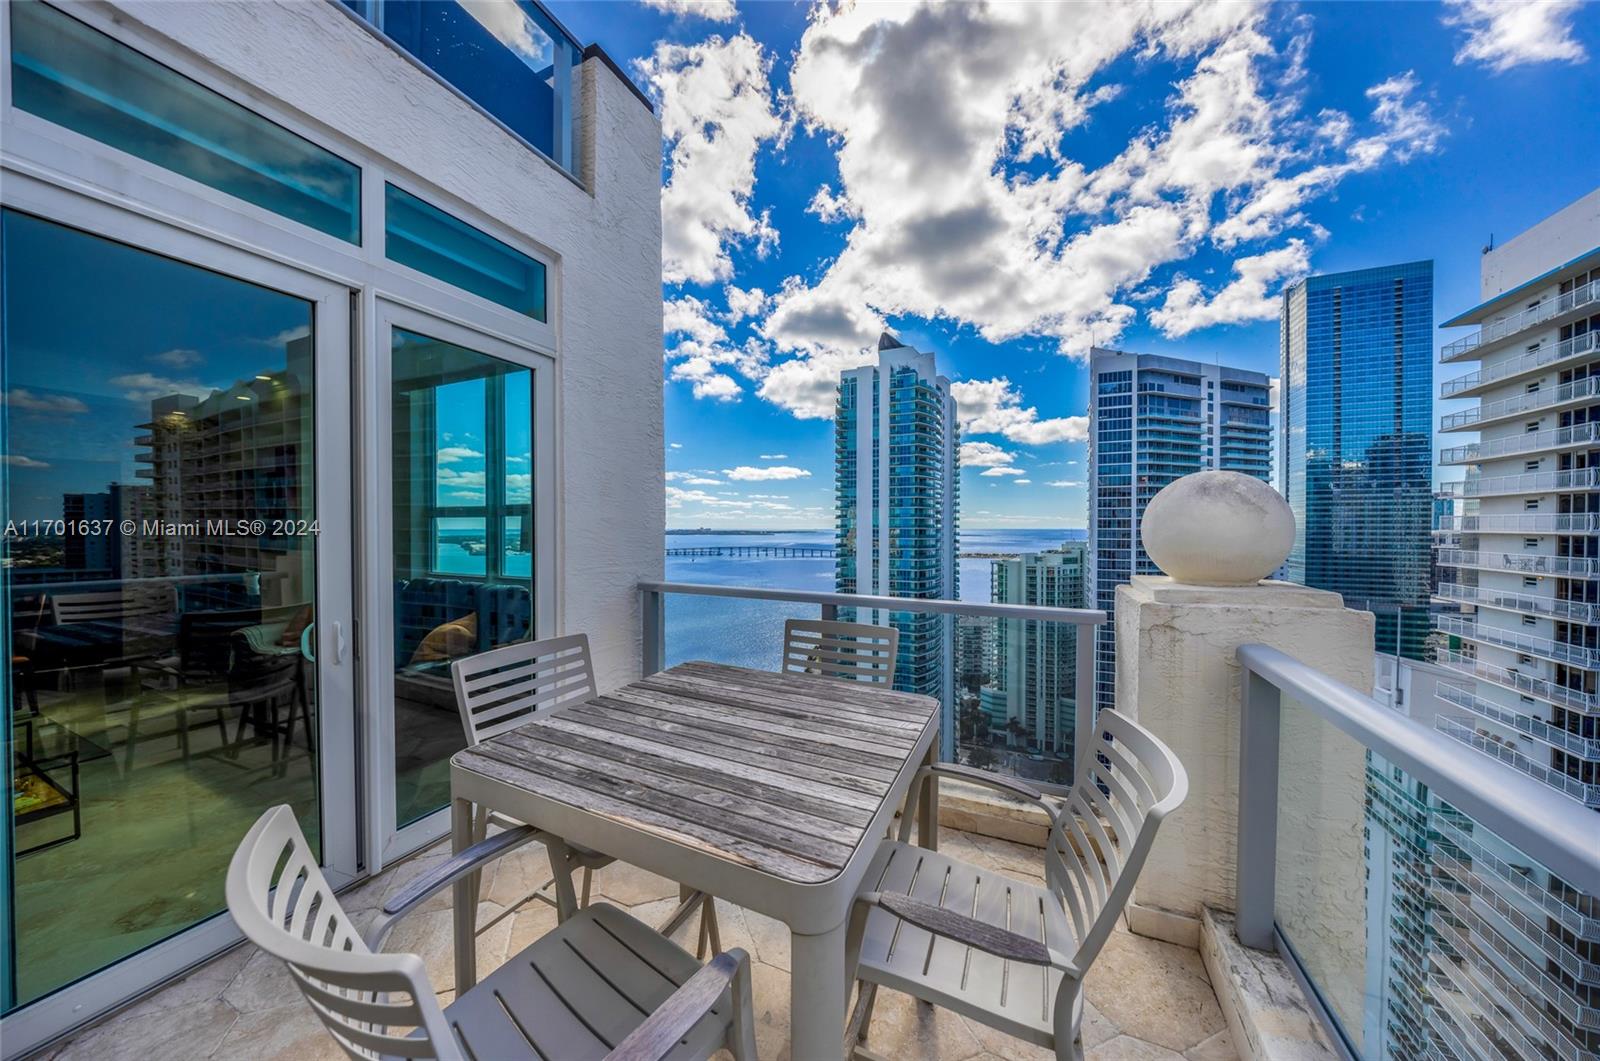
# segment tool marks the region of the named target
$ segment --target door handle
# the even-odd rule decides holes
[[[315,621],[305,626],[300,638],[300,652],[306,660],[315,663],[316,659],[314,635],[315,629]]]
[[[343,624],[339,621],[334,621],[333,626],[335,643],[334,664],[342,663],[345,655],[347,644]]]

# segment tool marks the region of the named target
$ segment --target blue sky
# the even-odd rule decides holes
[[[581,40],[599,42],[657,101],[664,124],[663,200],[668,526],[823,527],[832,522],[830,387],[884,325],[936,356],[956,384],[972,460],[963,470],[964,527],[1068,527],[1084,525],[1084,353],[1091,343],[1212,360],[1277,374],[1276,293],[1302,274],[1433,258],[1438,321],[1478,301],[1478,251],[1492,236],[1502,241],[1600,184],[1600,145],[1581,117],[1598,94],[1600,35],[1574,3],[1208,5],[863,5],[858,8],[672,0],[636,5],[551,1],[550,7]]]

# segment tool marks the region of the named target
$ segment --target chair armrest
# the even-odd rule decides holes
[[[605,1061],[657,1061],[672,1052],[693,1026],[706,1016],[743,969],[748,974],[749,957],[745,951],[736,948],[717,955],[665,1000],[653,1013],[606,1056]]]
[[[1066,967],[1067,961],[1063,956],[1055,954],[1042,942],[980,921],[954,911],[897,893],[873,892],[860,895],[856,902],[879,906],[905,921],[939,936],[977,949],[1001,958],[1032,965]]]
[[[381,916],[367,933],[365,941],[372,951],[377,952],[396,923],[429,898],[490,862],[545,834],[532,826],[524,825],[492,835],[466,848],[432,870],[413,879],[384,904]]]
[[[923,769],[937,777],[948,777],[955,780],[986,786],[1020,799],[1038,803],[1048,809],[1043,791],[1020,779],[953,763],[936,763]]]
[[[1020,801],[1024,801],[1053,816],[1055,811],[1045,798],[1043,792],[1021,780],[961,765],[941,762],[921,767],[913,779],[903,812],[897,838],[902,842],[909,842],[913,823],[922,798],[925,782],[946,777],[991,788]]]

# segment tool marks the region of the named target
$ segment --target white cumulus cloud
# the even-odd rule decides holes
[[[952,382],[951,390],[957,404],[958,416],[964,434],[999,434],[1014,442],[1030,445],[1040,445],[1057,442],[1082,441],[1087,438],[1088,421],[1086,416],[1041,419],[1035,407],[1022,405],[1022,396],[1006,377],[996,379]]]
[[[1181,275],[1175,278],[1161,307],[1150,312],[1150,319],[1166,336],[1176,338],[1218,323],[1271,319],[1278,315],[1278,296],[1284,284],[1301,278],[1310,271],[1309,252],[1303,240],[1293,239],[1284,247],[1258,255],[1239,258],[1234,263],[1235,278],[1208,298],[1199,282]]]
[[[1499,73],[1520,65],[1556,61],[1581,64],[1587,57],[1586,49],[1573,35],[1573,21],[1583,7],[1579,0],[1446,0],[1450,10],[1444,19],[1445,24],[1463,29],[1466,35],[1454,57],[1455,64],[1480,63]]]
[[[636,65],[660,101],[661,126],[669,148],[670,173],[662,190],[663,276],[668,283],[709,283],[732,275],[731,245],[751,243],[759,254],[777,243],[777,234],[765,213],[756,213],[750,200],[755,186],[755,156],[762,144],[779,136],[784,124],[774,109],[768,75],[772,61],[761,44],[743,32],[726,39],[718,35],[690,45],[661,41],[651,56]]]
[[[722,474],[732,481],[760,481],[791,480],[811,477],[811,471],[795,467],[779,465],[778,466],[756,467],[743,465],[730,469],[723,469]]]
[[[645,6],[680,18],[695,17],[718,22],[728,22],[737,18],[738,12],[733,0],[639,0]]]
[[[1305,110],[1306,20],[1280,17],[1264,4],[912,4],[817,5],[797,52],[790,79],[793,120],[834,149],[838,175],[817,188],[807,210],[844,233],[844,246],[815,273],[786,279],[758,326],[778,357],[757,393],[802,418],[829,416],[840,372],[872,359],[867,349],[888,317],[939,318],[971,326],[990,343],[1038,335],[1075,358],[1118,338],[1140,312],[1137,302],[1157,270],[1180,266],[1209,244],[1228,249],[1300,228],[1319,236],[1304,208],[1350,175],[1433,150],[1443,133],[1410,74],[1400,74],[1369,89],[1367,115]],[[1072,131],[1101,118],[1099,108],[1122,90],[1105,76],[1116,64],[1155,57],[1180,69],[1161,117],[1129,129],[1125,149],[1091,166],[1073,156]],[[1282,263],[1288,244],[1241,253],[1235,280],[1210,294],[1194,280],[1171,306],[1151,306],[1166,319],[1224,324],[1259,318],[1262,304],[1249,287],[1263,266]],[[1013,413],[1005,437],[1024,443],[1082,438],[1082,418],[1026,418]],[[907,77],[905,55],[926,59]]]

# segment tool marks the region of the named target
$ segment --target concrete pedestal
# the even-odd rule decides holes
[[[1170,746],[1190,774],[1188,801],[1164,823],[1127,911],[1133,931],[1190,947],[1198,947],[1202,907],[1236,910],[1235,891],[1241,670],[1235,652],[1241,644],[1260,643],[1279,649],[1335,679],[1364,692],[1371,690],[1374,664],[1374,618],[1371,613],[1345,609],[1340,595],[1273,580],[1246,587],[1213,587],[1179,584],[1166,577],[1139,576],[1116,591],[1116,707],[1144,725]]]

